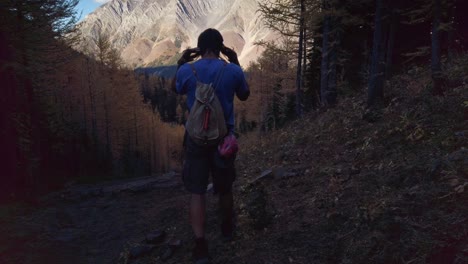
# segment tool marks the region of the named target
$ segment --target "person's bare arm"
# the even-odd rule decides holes
[[[174,77],[171,81],[171,90],[176,93],[177,93],[176,82],[177,72],[182,65],[188,62],[193,61],[196,57],[200,55],[199,53],[199,49],[197,48],[195,48],[191,49],[185,49],[181,57],[178,61],[177,64],[177,68],[176,73]]]
[[[248,84],[245,79],[243,73],[241,73],[242,77],[241,76],[242,80],[241,79],[242,84],[236,89],[236,94],[238,98],[242,101],[243,101],[247,100],[250,94],[250,90]],[[223,45],[222,52],[222,53],[228,57],[229,61],[230,62],[239,66],[240,68],[240,64],[238,60],[237,53],[233,50],[224,46]],[[239,70],[242,72],[241,68]]]
[[[238,93],[237,92],[237,97],[242,101],[246,101],[250,95],[250,89],[247,83],[246,82],[245,88],[247,89],[242,92]]]
[[[223,46],[221,50],[222,53],[228,57],[229,62],[233,63],[239,66],[240,66],[240,62],[239,64],[237,53],[234,50],[227,47]]]

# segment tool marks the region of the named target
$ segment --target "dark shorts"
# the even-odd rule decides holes
[[[194,143],[187,134],[184,139],[185,159],[183,171],[182,175],[184,184],[188,191],[195,194],[205,194],[209,181],[209,176],[212,175],[212,181],[215,195],[217,193],[222,194],[230,192],[232,189],[232,185],[236,177],[236,174],[234,164],[235,157],[228,159],[221,158],[216,146],[208,147],[199,146]]]

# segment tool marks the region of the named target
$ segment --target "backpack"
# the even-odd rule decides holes
[[[193,65],[191,63],[190,65],[197,80],[194,103],[190,111],[186,125],[186,129],[190,137],[197,145],[206,146],[213,146],[218,144],[224,137],[227,133],[227,127],[225,121],[223,108],[215,92],[219,85],[220,79],[225,69],[226,63],[224,63],[215,80],[215,85],[200,82],[196,71]]]

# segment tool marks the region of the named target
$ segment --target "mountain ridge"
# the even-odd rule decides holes
[[[196,46],[198,35],[207,28],[216,28],[223,34],[225,45],[233,48],[238,53],[241,64],[245,66],[252,61],[256,60],[264,48],[254,44],[259,41],[271,41],[276,39],[276,34],[262,23],[260,15],[257,11],[258,7],[258,0],[236,0],[232,1],[206,0],[160,0],[156,1],[146,0],[112,0],[97,9],[86,17],[77,25],[83,37],[82,46],[94,53],[97,49],[93,40],[100,34],[108,36],[114,48],[119,51],[124,62],[128,65],[136,67],[170,64],[178,54],[186,48]]]

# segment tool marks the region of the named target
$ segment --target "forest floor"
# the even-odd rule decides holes
[[[466,80],[451,85],[444,97],[435,97],[428,94],[429,77],[426,71],[416,68],[407,74],[396,77],[387,85],[387,103],[379,110],[365,112],[365,97],[344,97],[336,107],[320,113],[312,113],[268,135],[250,134],[241,138],[241,151],[238,157],[238,179],[235,184],[235,193],[238,230],[233,242],[223,243],[220,238],[215,195],[208,194],[207,219],[207,238],[213,263],[468,263],[468,88],[465,68],[460,68]],[[189,196],[185,191],[177,175],[170,175],[163,181],[143,180],[144,184],[121,188],[122,184],[112,184],[116,188],[101,187],[87,187],[75,192],[73,188],[44,198],[39,207],[21,205],[0,207],[0,263],[190,263],[192,235],[188,222],[187,208]],[[164,231],[166,235],[158,245],[152,247],[143,240],[155,230]],[[170,253],[174,253],[166,261],[161,260]]]

